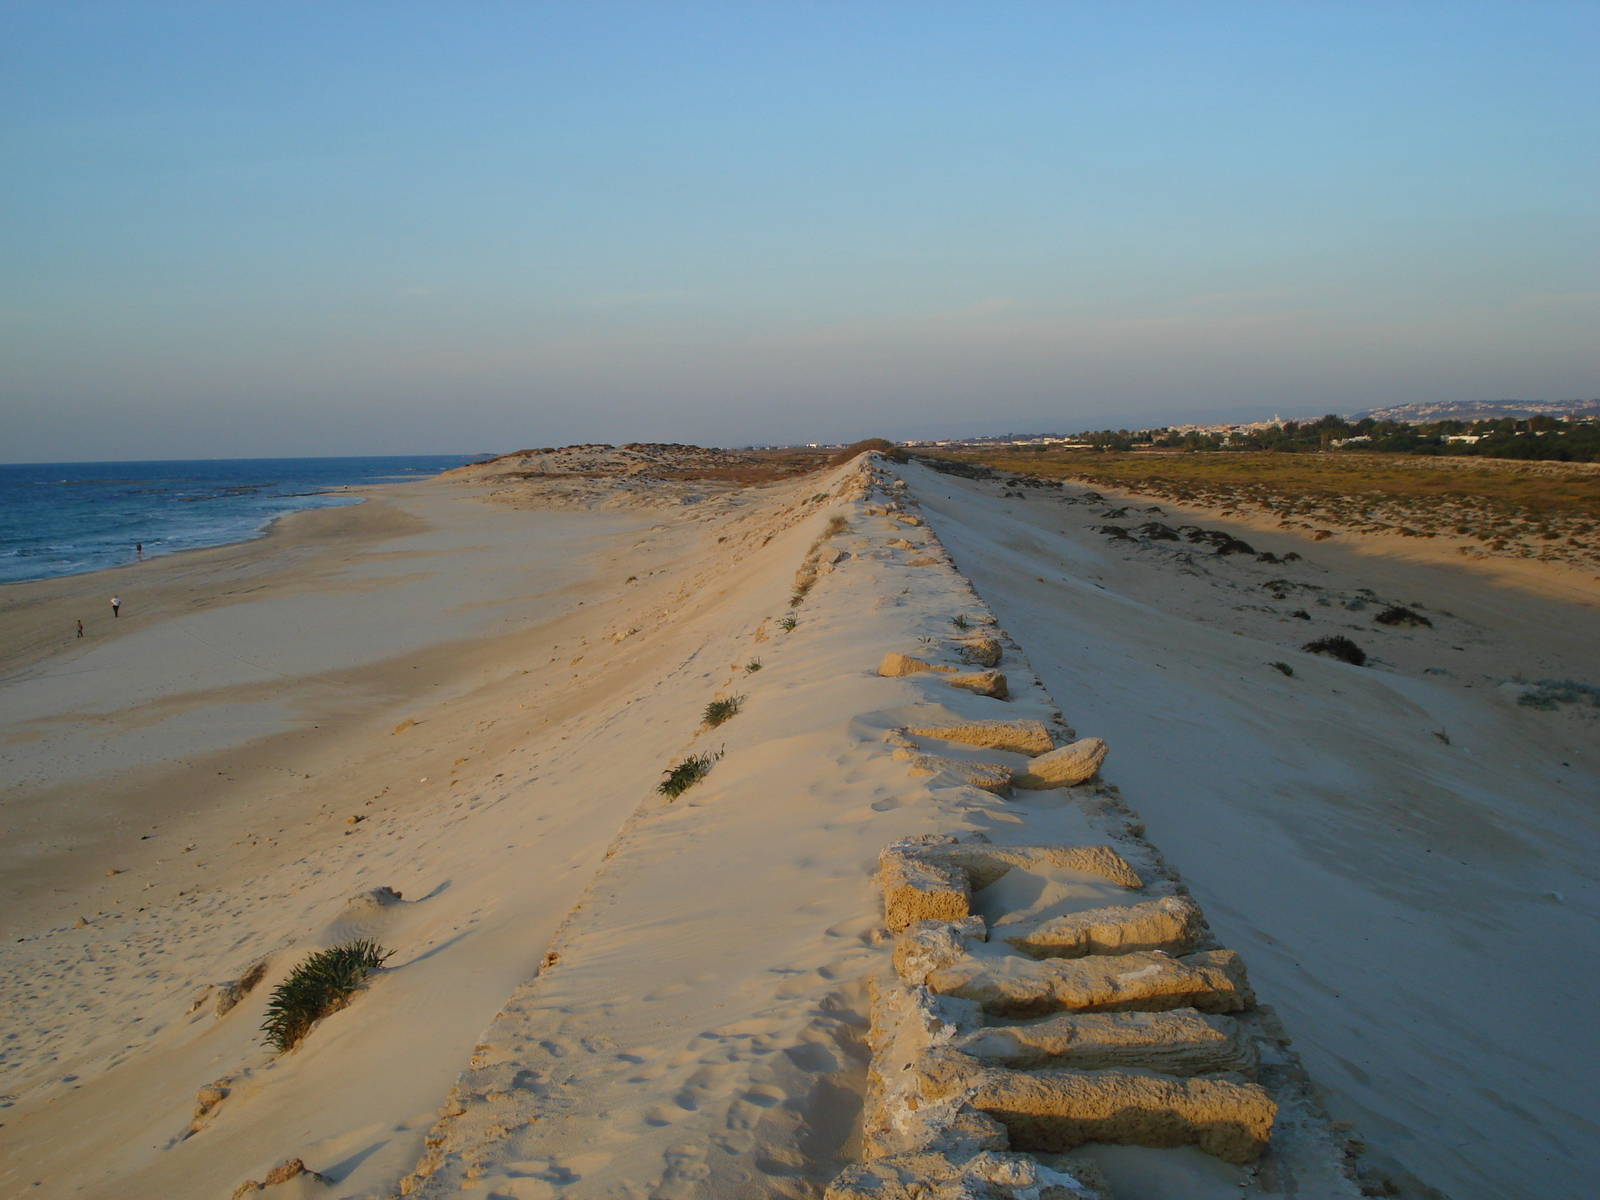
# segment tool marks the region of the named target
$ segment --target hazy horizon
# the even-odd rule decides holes
[[[939,437],[1332,412],[1490,397],[1564,398],[1600,393],[1600,85],[1593,72],[1600,8],[1580,3],[870,4],[67,3],[0,6],[4,240],[0,326],[6,463],[382,455],[585,442],[671,441],[726,445]]]

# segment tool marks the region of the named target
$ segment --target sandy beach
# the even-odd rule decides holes
[[[360,1113],[356,1128],[428,1117],[494,1006],[532,970],[569,898],[559,888],[605,848],[607,829],[583,831],[553,877],[512,869],[509,848],[496,859],[464,850],[445,834],[468,802],[528,736],[593,703],[593,685],[572,696],[565,673],[529,670],[578,649],[591,625],[582,602],[619,583],[621,551],[670,571],[674,538],[650,517],[568,514],[545,527],[451,489],[388,487],[361,506],[295,514],[261,541],[165,559],[133,569],[20,586],[27,622],[7,623],[23,664],[5,683],[5,1010],[25,1035],[5,1043],[7,1189],[67,1170],[57,1194],[97,1194],[98,1180],[127,1195],[125,1173],[173,1141],[194,1105],[195,1078],[257,1041],[252,1021],[229,1033],[227,1051],[194,1039],[193,1021],[211,1013],[215,999],[183,1018],[200,993],[292,943],[317,935],[361,887],[392,886],[412,896],[451,891],[446,943],[464,926],[499,941],[468,971],[439,945],[419,972],[472,981],[465,993],[446,987],[448,1013],[408,1000],[406,1019],[368,1053],[395,1066],[296,1081],[291,1094],[268,1101],[299,1129],[325,1127],[332,1112]],[[121,594],[124,615],[42,657],[44,633],[112,587]],[[216,1195],[212,1164],[171,1164],[199,1195]],[[397,1177],[417,1156],[410,1144],[373,1165]],[[549,914],[544,936],[517,925],[527,906]],[[392,841],[434,843],[441,856],[424,861]],[[158,1171],[143,1195],[186,1194]],[[25,1117],[38,1104],[53,1118],[45,1137]],[[528,815],[523,839],[560,813]],[[396,1055],[399,1045],[427,1043],[423,1057]],[[277,1139],[269,1117],[262,1145]]]
[[[1275,1143],[1273,1171],[1242,1170],[1194,1149],[1085,1146],[1119,1196],[1358,1195],[1323,1150],[1351,1131],[1392,1195],[1462,1199],[1578,1195],[1596,1171],[1593,1086],[1571,1064],[1592,1051],[1583,954],[1596,916],[1593,715],[1517,705],[1518,679],[1599,679],[1600,614],[1590,603],[1489,584],[1461,567],[1401,562],[1204,518],[1294,562],[1273,565],[1108,537],[1103,508],[1062,493],[1016,501],[998,488],[905,465],[905,498],[874,507],[844,470],[640,507],[539,503],[469,478],[373,489],[362,506],[296,514],[259,541],[109,572],[4,589],[4,961],[0,1195],[210,1200],[294,1157],[315,1171],[265,1193],[293,1198],[817,1196],[862,1153],[869,983],[886,969],[891,945],[874,876],[881,847],[912,834],[976,836],[1004,845],[1116,841],[1156,896],[1184,882],[1289,1032],[1337,1128],[1307,1099],[1299,1142]],[[983,720],[1003,716],[1108,741],[1107,786],[993,795],[947,773],[911,774],[884,739],[905,724]],[[257,1033],[269,991],[309,949],[372,936],[396,952],[387,969],[289,1054],[272,1056]],[[950,655],[951,616],[999,618],[1009,701],[876,672],[884,653]],[[707,779],[671,804],[653,792],[666,767],[698,752],[719,755]],[[1374,657],[1361,669],[1299,652],[1303,641],[1344,630]],[[78,642],[70,621],[115,589],[124,615]],[[1379,603],[1411,604],[1432,627],[1375,627]],[[699,717],[712,697],[740,697],[739,715],[713,731]],[[945,746],[939,753],[1024,769],[1025,757]],[[264,977],[230,1009],[218,997],[262,961]],[[1085,909],[1111,894],[1080,882]],[[792,604],[806,562],[816,585]]]

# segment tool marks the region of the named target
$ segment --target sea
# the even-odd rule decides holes
[[[359,503],[361,498],[344,494],[346,488],[426,477],[489,456],[471,455],[69,463],[0,465],[0,584],[63,576],[126,564],[142,558],[148,560],[181,551],[245,541],[262,535],[273,519],[304,509]]]

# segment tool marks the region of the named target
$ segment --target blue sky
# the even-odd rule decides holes
[[[718,444],[1060,429],[1220,412],[1316,413],[1422,400],[1600,396],[1600,5],[1540,3],[771,3],[215,2],[183,4],[33,0],[0,5],[0,460],[478,451],[583,440],[679,440]]]

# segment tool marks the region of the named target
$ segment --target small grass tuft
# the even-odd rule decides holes
[[[762,661],[758,658],[753,658],[743,667],[747,674],[759,671],[762,667]]]
[[[665,772],[663,781],[656,787],[658,793],[671,799],[677,798],[707,775],[714,764],[724,755],[720,751],[690,756]]]
[[[1351,640],[1341,635],[1332,635],[1309,642],[1302,646],[1303,651],[1333,658],[1351,665],[1360,666],[1365,665],[1367,654]]]
[[[1279,671],[1287,677],[1293,678],[1295,673],[1291,665],[1281,661],[1274,661],[1267,664],[1271,667]]]
[[[1375,622],[1387,626],[1396,627],[1403,626],[1412,627],[1423,626],[1432,627],[1432,620],[1406,607],[1393,605],[1373,617]]]
[[[266,1019],[261,1027],[268,1044],[280,1053],[290,1050],[303,1039],[315,1022],[345,1007],[367,977],[380,969],[392,953],[371,940],[357,940],[314,953],[292,971],[288,978],[274,989],[268,1004]]]
[[[794,616],[790,615],[785,617],[777,623],[780,629],[786,632],[791,632],[798,626],[798,620]]]
[[[950,622],[957,630],[966,631],[971,628],[971,623],[964,613],[950,618]]]
[[[849,530],[850,526],[848,521],[843,516],[835,515],[829,519],[824,531],[824,537],[831,537]]]
[[[740,712],[745,696],[732,697],[715,699],[707,705],[703,715],[703,725],[708,728],[716,728]]]

